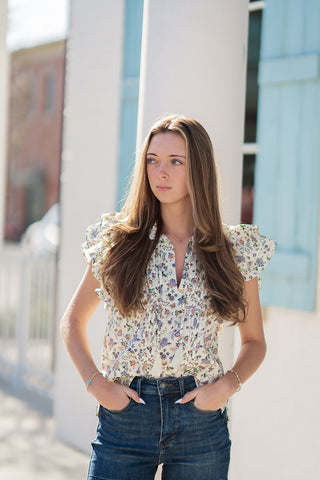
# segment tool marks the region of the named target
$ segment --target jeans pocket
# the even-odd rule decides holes
[[[186,404],[189,405],[190,405],[191,408],[198,413],[206,415],[216,415],[214,416],[221,414],[222,412],[221,408],[220,408],[216,410],[207,410],[201,409],[195,405],[194,400],[192,400]]]
[[[117,410],[109,409],[101,405],[100,406],[99,413],[105,414],[103,413],[110,414],[121,414],[127,412],[131,407],[134,399],[130,398],[126,406],[121,409]]]

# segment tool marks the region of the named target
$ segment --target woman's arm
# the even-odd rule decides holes
[[[246,294],[248,305],[248,309],[245,322],[239,325],[239,328],[241,340],[241,348],[233,368],[237,372],[243,384],[258,368],[264,359],[266,352],[266,345],[263,328],[262,315],[259,296],[258,285],[258,279],[257,277],[249,281],[245,282]],[[228,373],[234,384],[237,390],[239,385],[235,375]]]
[[[99,283],[94,276],[89,265],[66,310],[61,321],[60,328],[61,335],[67,350],[82,378],[85,383],[91,378],[94,373],[98,371],[93,360],[89,344],[87,333],[87,325],[90,319],[100,302],[100,300],[94,290],[99,287]]]
[[[246,319],[244,323],[239,324],[239,328],[241,340],[241,347],[236,361],[233,367],[243,384],[257,369],[264,359],[266,351],[266,344],[263,329],[262,316],[258,288],[258,278],[253,279],[245,282],[246,296],[248,304]],[[226,402],[239,388],[239,383],[235,374],[229,371],[220,379],[216,382],[202,386],[186,394],[178,403],[185,403],[193,399],[196,405],[201,409],[210,410],[216,410],[222,407]]]
[[[81,376],[86,386],[88,381],[99,371],[93,360],[87,334],[87,326],[90,319],[100,302],[100,301],[94,290],[99,287],[99,283],[94,276],[91,269],[91,265],[89,265],[65,312],[61,321],[60,330],[63,341],[70,356]],[[107,381],[100,375],[96,375],[88,387],[88,391],[93,394],[100,404],[106,407],[114,410],[124,408],[128,402],[128,397],[133,398],[136,402],[141,403],[141,400],[135,391],[126,386]]]

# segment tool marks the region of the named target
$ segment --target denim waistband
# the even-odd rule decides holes
[[[182,396],[187,392],[193,390],[196,386],[195,378],[193,376],[177,377],[167,377],[153,378],[137,376],[132,380],[130,387],[138,392],[139,396],[143,393],[149,394],[153,394],[164,395],[169,394],[178,393]]]

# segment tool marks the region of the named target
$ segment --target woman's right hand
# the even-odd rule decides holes
[[[95,397],[99,404],[100,404],[107,409],[112,410],[121,410],[125,408],[128,404],[131,398],[138,403],[145,403],[139,396],[137,392],[129,387],[125,385],[115,382],[106,380],[103,376],[98,375],[89,387],[88,391]]]

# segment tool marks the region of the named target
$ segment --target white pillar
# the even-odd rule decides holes
[[[6,43],[7,25],[7,0],[0,0],[0,247],[4,237],[5,208],[6,194],[7,147],[7,135],[8,113],[8,55]]]
[[[145,5],[143,29],[138,128],[138,144],[156,118],[164,112],[175,112],[193,116],[205,126],[212,139],[221,177],[224,221],[230,222],[239,222],[242,174],[242,151],[244,124],[247,36],[248,26],[248,0],[160,0],[145,0]]]
[[[223,220],[227,223],[238,223],[240,218],[242,175],[242,150],[244,126],[245,91],[248,23],[248,0],[145,0],[142,46],[137,148],[140,147],[142,139],[155,119],[167,112],[184,114],[195,118],[204,125],[212,139],[220,176]],[[233,352],[233,329],[227,327],[221,342],[225,354],[221,356],[226,367],[232,362]]]
[[[96,0],[92,3],[85,0],[73,0],[71,7],[71,27],[67,57],[65,110],[63,137],[63,154],[61,188],[62,232],[59,266],[58,299],[58,312],[57,325],[85,269],[85,264],[79,247],[84,240],[86,226],[99,220],[101,213],[114,210],[116,203],[117,172],[122,54],[122,45],[124,18],[124,0]],[[69,443],[83,450],[90,451],[90,442],[95,434],[96,419],[94,398],[87,393],[84,385],[66,353],[57,331],[57,343],[55,401],[55,414],[58,436]],[[94,356],[99,366],[103,340],[105,317],[100,307],[90,322],[88,331]]]

